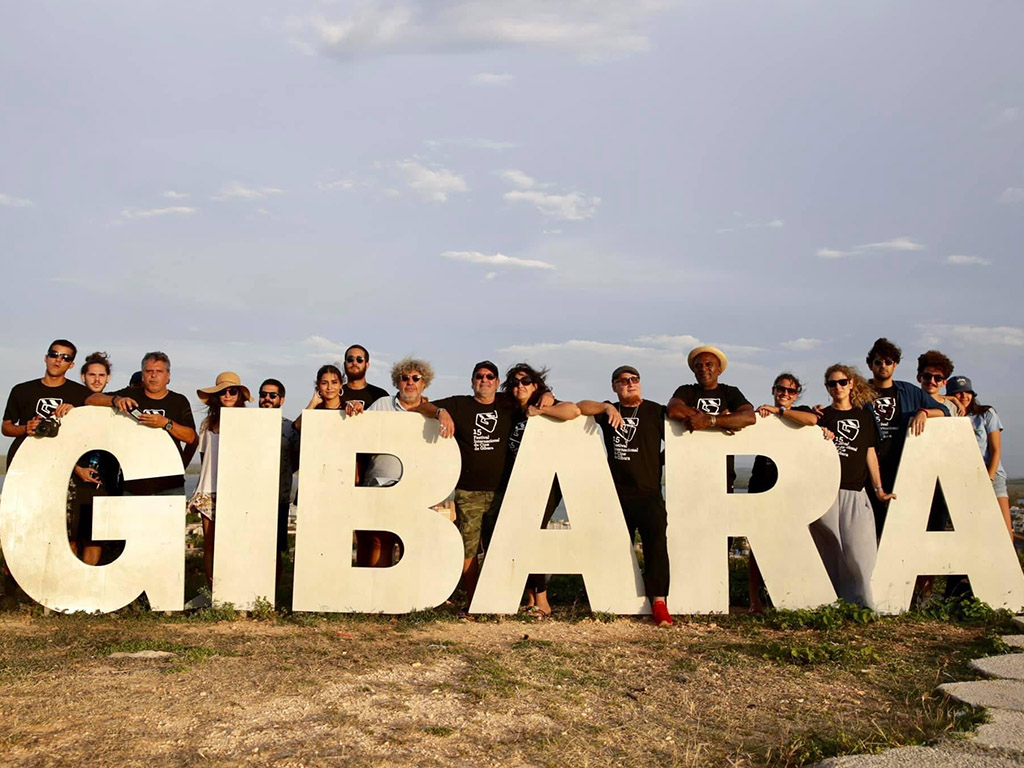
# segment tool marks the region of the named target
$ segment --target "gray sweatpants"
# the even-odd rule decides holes
[[[810,525],[811,533],[837,595],[841,599],[870,608],[874,607],[870,581],[876,560],[877,550],[874,514],[866,492],[840,489],[835,502],[822,517]]]

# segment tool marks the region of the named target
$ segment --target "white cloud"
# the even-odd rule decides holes
[[[802,337],[781,343],[782,347],[788,350],[796,352],[813,350],[821,346],[822,340],[814,338],[809,338]]]
[[[439,147],[445,144],[457,145],[475,149],[479,149],[493,151],[502,151],[517,148],[518,144],[514,142],[496,140],[478,137],[464,137],[462,138],[432,139],[425,139],[423,143],[430,147]]]
[[[302,341],[302,345],[311,351],[307,353],[309,357],[320,359],[341,359],[348,345],[338,342],[333,341],[325,337],[317,335],[312,335]]]
[[[970,255],[953,254],[946,257],[944,261],[948,264],[966,266],[974,265],[981,266],[988,266],[992,264],[991,260],[986,258]]]
[[[537,183],[534,179],[520,170],[514,169],[507,169],[499,172],[499,176],[504,180],[512,185],[521,189],[529,189],[534,187]]]
[[[859,254],[861,251],[853,250],[841,250],[829,248],[820,248],[817,252],[817,257],[828,259],[838,259]]]
[[[1021,119],[1024,115],[1019,107],[1008,107],[1003,109],[1000,115],[1000,119],[1005,123],[1012,123]]]
[[[496,278],[498,273],[492,271],[485,274],[485,280],[492,280]]]
[[[272,187],[249,187],[238,181],[232,181],[224,184],[216,195],[212,199],[216,201],[241,200],[252,200],[263,199],[269,196],[283,194],[283,190]]]
[[[570,351],[581,351],[592,354],[618,357],[624,355],[651,358],[660,358],[670,355],[676,357],[677,353],[666,350],[653,349],[649,347],[584,340],[573,339],[564,342],[552,343],[540,343],[508,346],[500,349],[500,352],[519,357],[527,357],[544,353]]]
[[[20,208],[27,207],[33,207],[34,203],[29,199],[12,196],[6,194],[0,193],[0,206]]]
[[[1013,204],[1024,203],[1024,188],[1018,187],[1007,187],[1002,193],[998,199],[999,202],[1005,204]]]
[[[462,52],[511,48],[536,48],[573,52],[583,59],[593,60],[648,51],[650,43],[643,29],[653,16],[672,7],[678,0],[634,0],[626,5],[617,0],[576,0],[555,4],[542,0],[516,0],[515,4],[499,0],[364,0],[360,3],[340,5],[343,10],[289,18],[285,27],[293,36],[292,42],[308,53],[319,53],[345,59],[390,54]]]
[[[446,202],[450,194],[467,191],[468,187],[465,180],[460,176],[443,167],[429,168],[413,158],[395,163],[395,167],[409,188],[418,194],[426,200],[434,202]]]
[[[183,199],[187,199],[191,196],[187,193],[180,192],[173,190],[167,190],[161,195],[165,198],[175,200]]]
[[[133,219],[148,218],[169,215],[189,215],[194,213],[197,209],[193,207],[183,206],[172,206],[160,208],[142,209],[131,208],[122,210],[120,216],[125,219]]]
[[[471,78],[471,82],[475,85],[490,86],[503,86],[508,84],[515,79],[515,75],[504,73],[495,73],[483,72],[475,75]]]
[[[1024,328],[1005,326],[987,327],[963,325],[919,325],[918,327],[923,333],[924,346],[937,346],[943,343],[948,343],[960,347],[997,346],[1024,347]]]
[[[495,266],[503,266],[536,269],[553,270],[557,267],[545,261],[510,257],[500,253],[489,255],[474,251],[446,251],[441,253],[442,257],[471,263]]]
[[[558,219],[573,221],[584,220],[593,217],[600,202],[600,198],[595,196],[589,197],[576,192],[561,195],[543,192],[538,190],[515,190],[505,193],[504,198],[511,202],[525,202],[533,204],[543,215]]]
[[[904,251],[904,252],[925,250],[925,246],[919,243],[915,242],[910,238],[906,236],[901,236],[890,240],[866,244],[860,246],[856,246],[857,250],[864,249],[869,249],[899,251]]]
[[[349,178],[343,178],[332,181],[322,181],[317,183],[317,187],[322,191],[347,190],[353,189],[356,185],[356,181]]]
[[[688,350],[700,345],[701,343],[699,339],[691,335],[663,335],[647,335],[634,338],[634,342],[645,346],[664,347],[676,350]]]
[[[784,227],[784,221],[780,219],[775,219],[768,222],[766,226],[770,228],[780,228]]]

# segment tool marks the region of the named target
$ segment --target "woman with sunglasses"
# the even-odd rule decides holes
[[[326,364],[318,368],[313,395],[304,410],[345,410],[346,406],[341,397],[344,379],[342,372],[338,367],[332,364]],[[296,429],[301,430],[301,415],[293,422]]]
[[[214,386],[197,390],[197,396],[208,408],[207,415],[200,427],[199,447],[201,466],[198,484],[189,502],[189,510],[200,514],[203,526],[204,546],[204,567],[208,587],[212,590],[215,528],[219,435],[221,412],[224,408],[244,407],[252,399],[249,391],[234,372],[226,371],[218,375]]]
[[[802,425],[816,425],[819,419],[810,407],[804,406],[793,407],[802,392],[802,385],[796,375],[784,371],[777,376],[772,386],[773,404],[761,405],[756,411],[759,417],[768,418],[774,415]],[[759,455],[755,457],[748,486],[747,493],[762,493],[773,487],[779,478],[776,464],[768,457]],[[764,582],[752,550],[749,557],[749,610],[753,613],[762,613],[765,607],[760,597]],[[832,439],[832,433],[823,428],[825,439]]]
[[[877,451],[878,433],[871,405],[875,392],[853,367],[835,363],[826,370],[824,382],[833,404],[824,408],[817,423],[832,432],[841,467],[840,488],[835,501],[823,517],[811,524],[810,529],[838,598],[870,608],[873,604],[870,581],[877,554],[874,515],[865,487],[869,477],[875,498],[882,502],[896,498],[882,487]]]
[[[512,396],[519,407],[519,414],[514,420],[509,439],[505,473],[498,494],[503,495],[509,481],[520,444],[530,417],[543,415],[564,421],[572,420],[580,415],[580,410],[575,403],[568,401],[556,401],[546,382],[547,369],[536,370],[526,363],[518,363],[507,371],[502,391]],[[532,574],[527,582],[525,610],[541,617],[551,616],[551,607],[547,598],[547,586],[550,575]],[[552,487],[544,513],[541,527],[545,529],[562,497],[560,489],[556,480]]]

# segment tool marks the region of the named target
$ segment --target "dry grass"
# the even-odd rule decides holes
[[[908,618],[865,623],[841,621],[825,629],[779,629],[784,622],[758,622],[745,615],[680,621],[667,631],[627,617],[603,622],[566,607],[558,619],[534,623],[515,618],[457,623],[448,610],[404,618],[273,616],[268,620],[216,620],[216,614],[166,618],[131,609],[114,616],[42,616],[25,608],[0,614],[0,751],[5,765],[23,766],[68,763],[91,765],[397,765],[606,766],[797,765],[830,754],[933,739],[975,716],[955,710],[931,695],[936,685],[952,676],[967,678],[966,660],[995,650],[1000,616],[968,624]],[[166,660],[110,659],[111,651],[168,650],[176,655]]]

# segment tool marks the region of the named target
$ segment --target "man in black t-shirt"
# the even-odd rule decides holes
[[[35,435],[39,424],[45,419],[60,419],[74,407],[83,405],[89,395],[89,390],[81,384],[66,379],[67,372],[73,368],[77,350],[73,343],[65,339],[58,339],[51,343],[44,359],[46,365],[43,377],[18,384],[11,390],[3,416],[2,435],[15,438],[6,457],[9,468],[18,449],[26,437]]]
[[[661,487],[662,474],[665,406],[642,398],[639,372],[633,366],[623,365],[612,371],[611,385],[618,398],[617,402],[581,401],[578,406],[583,415],[592,415],[602,430],[613,480],[632,541],[638,529],[643,549],[645,590],[651,602],[653,620],[659,626],[670,626],[673,622],[665,602],[669,584],[669,567],[666,536],[667,514]]]
[[[716,427],[732,433],[755,423],[756,416],[752,405],[736,387],[719,383],[718,378],[725,370],[728,363],[725,354],[714,346],[705,345],[694,348],[688,355],[688,365],[694,373],[697,383],[678,387],[667,405],[668,418],[680,421],[690,431]],[[735,479],[734,461],[731,455],[727,461],[727,491],[732,492]]]
[[[423,402],[416,410],[429,418],[439,419],[442,437],[456,437],[462,460],[461,472],[455,493],[456,522],[464,543],[463,585],[467,594],[467,608],[471,604],[479,573],[478,553],[483,529],[492,530],[497,515],[496,492],[502,480],[511,429],[519,408],[514,399],[498,391],[498,367],[492,361],[482,361],[474,366],[472,377],[473,395],[453,396],[432,402]]]
[[[164,352],[149,352],[142,358],[142,388],[126,388],[112,394],[92,393],[85,403],[89,405],[110,406],[130,415],[135,411],[140,415],[132,417],[145,426],[166,431],[174,441],[181,455],[183,469],[187,466],[198,446],[198,438],[190,405],[186,397],[167,388],[170,380],[170,360]],[[177,495],[184,491],[184,474],[164,477],[132,480],[124,482],[124,494],[129,495]]]
[[[345,382],[340,397],[342,404],[353,403],[346,410],[353,409],[359,412],[369,409],[371,405],[379,399],[388,396],[388,392],[384,389],[368,383],[366,378],[370,357],[368,351],[362,346],[357,344],[349,347],[346,351],[344,360]]]

